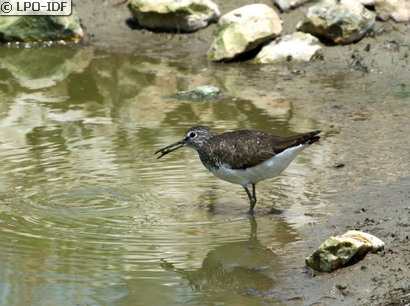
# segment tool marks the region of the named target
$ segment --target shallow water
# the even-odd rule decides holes
[[[319,190],[317,181],[328,165],[332,146],[331,119],[318,115],[323,105],[316,101],[315,93],[297,98],[304,90],[302,81],[290,92],[287,84],[295,77],[289,71],[243,64],[215,65],[203,61],[192,65],[135,55],[98,52],[92,49],[47,48],[43,49],[1,49],[0,92],[0,263],[0,305],[170,305],[177,304],[244,305],[292,303],[292,298],[299,298],[295,278],[307,278],[304,269],[304,257],[310,252],[305,245],[303,228],[315,223],[325,222],[325,213],[312,216],[309,212],[329,209],[320,195],[331,197],[332,190]],[[279,178],[258,183],[257,218],[247,217],[248,201],[243,188],[215,179],[201,164],[195,152],[188,149],[181,149],[159,160],[153,154],[156,150],[180,139],[187,128],[197,124],[209,125],[218,131],[237,129],[259,129],[285,135],[322,128],[329,141],[323,141],[304,151]],[[318,78],[305,81],[317,84],[331,103],[338,97],[349,99],[360,95],[354,79]],[[223,96],[217,100],[191,102],[172,98],[175,92],[209,84],[222,88]],[[360,120],[366,113],[354,115]]]

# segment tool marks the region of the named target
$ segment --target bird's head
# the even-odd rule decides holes
[[[161,153],[158,159],[169,153],[178,149],[182,147],[189,147],[193,148],[198,151],[214,136],[217,134],[209,128],[205,126],[194,126],[188,130],[185,134],[184,138],[179,141],[174,143],[159,150],[154,153],[156,154]]]

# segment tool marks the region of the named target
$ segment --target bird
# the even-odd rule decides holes
[[[154,155],[159,154],[158,159],[182,147],[192,148],[196,150],[202,163],[212,174],[221,179],[231,183],[241,185],[244,189],[249,199],[250,207],[248,214],[254,217],[254,209],[257,201],[256,192],[256,184],[261,181],[266,179],[273,178],[281,174],[298,155],[306,148],[320,139],[318,135],[321,131],[319,130],[298,134],[291,136],[280,136],[257,130],[238,130],[230,131],[219,134],[215,132],[210,128],[199,124],[188,129],[182,139],[155,152]]]

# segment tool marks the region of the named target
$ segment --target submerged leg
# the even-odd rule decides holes
[[[250,201],[250,208],[249,213],[252,217],[254,214],[254,208],[257,201],[256,195],[255,184],[252,184],[252,194],[249,190],[247,186],[248,185],[244,185],[243,187],[245,190],[247,194]]]

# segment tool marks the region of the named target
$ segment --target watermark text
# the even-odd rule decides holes
[[[40,15],[59,16],[67,16],[71,14],[72,8],[72,0],[0,0],[0,16],[23,16],[21,15],[30,16],[34,15],[36,16]]]

